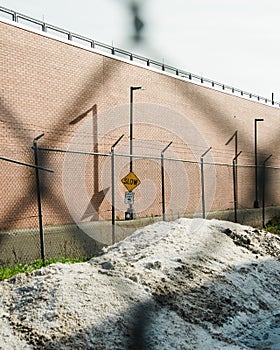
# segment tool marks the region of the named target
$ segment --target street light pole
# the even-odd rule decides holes
[[[140,90],[143,88],[140,86],[131,86],[130,89],[130,130],[129,134],[130,144],[130,172],[134,171],[133,170],[133,92],[136,90]]]
[[[130,173],[134,172],[133,171],[133,92],[136,90],[142,90],[142,87],[140,86],[130,86],[130,113],[129,130],[130,150]],[[136,218],[136,213],[134,207],[133,209],[133,204],[130,203],[128,208],[125,214],[126,219],[131,220]]]
[[[255,195],[254,208],[259,208],[258,193],[258,160],[257,143],[257,122],[264,121],[264,119],[255,119],[254,122],[254,137],[255,143],[254,141],[255,165]]]

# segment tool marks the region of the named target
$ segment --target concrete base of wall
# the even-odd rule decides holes
[[[110,221],[96,221],[92,222],[82,223],[79,226],[72,224],[60,226],[44,227],[45,258],[74,257],[91,257],[101,252],[102,247],[112,244],[112,226]],[[40,258],[40,237],[38,229],[24,229],[0,233],[0,264],[5,265],[12,265],[16,263],[24,263],[33,261]],[[115,238],[116,242],[120,241],[130,235],[136,230],[148,225],[162,220],[162,217],[150,217],[126,221],[117,221],[115,227]],[[238,222],[242,224],[257,227],[262,227],[262,209],[239,209],[237,213]],[[230,221],[234,221],[234,214],[233,210],[212,212],[207,214],[207,219],[214,219]],[[265,209],[265,223],[273,220],[277,221],[280,216],[280,207],[271,207]],[[165,221],[171,221],[175,220],[179,217],[185,217],[192,218],[192,215],[168,216]]]
[[[256,209],[237,209],[237,222],[243,225],[247,225],[260,228],[262,225],[262,208]],[[211,212],[207,215],[207,219],[213,219],[224,220],[234,222],[234,210],[229,210],[227,211],[223,211]],[[265,224],[276,219],[280,219],[280,207],[269,207],[265,209]]]

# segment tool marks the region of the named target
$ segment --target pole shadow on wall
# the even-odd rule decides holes
[[[98,155],[93,155],[93,194],[89,203],[82,217],[82,220],[91,217],[91,221],[95,221],[99,220],[99,209],[106,195],[109,190],[109,187],[99,190],[99,166]],[[93,153],[98,153],[98,123],[97,108],[97,104],[94,104],[93,106],[77,117],[73,120],[69,122],[69,125],[76,125],[80,122],[87,117],[92,117],[92,121],[93,133],[92,137],[93,145]]]

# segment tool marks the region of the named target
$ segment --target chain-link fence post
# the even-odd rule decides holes
[[[36,192],[37,196],[38,214],[39,223],[40,241],[40,246],[41,258],[44,263],[45,259],[45,253],[44,236],[42,218],[41,194],[40,187],[40,182],[39,171],[37,167],[39,162],[38,157],[38,140],[45,135],[43,133],[34,138],[33,143],[34,157],[35,163],[36,169],[35,167],[36,181]]]
[[[253,206],[255,208],[259,208],[259,197],[258,199],[259,193],[259,189],[258,174],[259,170],[258,163],[258,135],[257,128],[258,122],[261,122],[265,120],[263,118],[259,119],[260,118],[255,118],[254,121],[254,147],[255,165],[255,198]]]
[[[263,180],[262,197],[262,226],[264,229],[265,225],[265,200],[266,182],[266,163],[272,156],[272,154],[270,154],[263,162]]]
[[[116,243],[115,242],[115,168],[115,155],[114,150],[116,146],[121,140],[124,136],[124,134],[122,134],[122,135],[111,147],[111,180],[112,202],[112,244]]]
[[[227,146],[234,138],[234,149],[235,149],[233,165],[232,164],[233,170],[233,184],[234,190],[233,188],[234,198],[234,202],[236,206],[237,198],[236,199],[235,196],[237,194],[238,190],[237,185],[238,187],[238,180],[236,168],[237,166],[238,150],[238,130],[236,130],[233,134],[227,141],[225,144]],[[236,223],[237,217],[237,213],[235,209],[234,213],[235,221]]]
[[[164,152],[169,148],[172,143],[172,141],[162,150],[161,155],[161,178],[162,196],[162,212],[163,220],[164,222],[166,218],[165,215],[165,182],[164,165]]]
[[[233,175],[233,187],[234,205],[234,222],[237,223],[237,213],[238,201],[237,180],[237,160],[238,156],[243,152],[241,150],[233,159],[232,163]]]
[[[204,157],[212,148],[213,147],[209,147],[201,156],[200,160],[201,170],[201,187],[202,205],[202,215],[204,219],[206,218],[205,207],[205,191],[204,174]]]

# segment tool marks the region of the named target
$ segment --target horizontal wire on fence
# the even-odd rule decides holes
[[[45,151],[55,152],[64,153],[80,154],[89,155],[107,156],[111,156],[111,154],[109,153],[105,153],[91,152],[81,151],[71,150],[67,150],[51,148],[42,147],[38,147],[38,150]]]
[[[157,141],[146,139],[137,139],[137,143],[144,143],[149,142],[149,146],[153,145],[153,149],[157,149],[161,150],[160,146],[158,146],[158,142],[165,144],[167,140],[157,140]],[[174,142],[173,143],[172,149],[179,153],[185,153],[190,151],[182,142],[182,144]],[[227,149],[220,148],[216,148],[212,150],[219,156],[226,155],[231,155],[231,150]],[[101,147],[108,147],[110,150],[111,145],[114,141],[114,137],[107,137],[104,144],[103,142]],[[205,150],[200,145],[192,144],[188,144],[187,147],[190,147],[198,152],[200,151],[202,152]],[[92,134],[88,133],[81,133],[81,136],[86,136],[89,138],[88,143],[83,143],[92,146]],[[242,158],[246,157],[250,157],[254,156],[254,152],[247,151],[243,151]],[[45,140],[50,142],[57,141],[55,137],[50,137],[46,134]],[[67,147],[69,143],[68,141],[59,140],[60,144],[65,144]],[[72,131],[66,132],[61,129],[61,132],[64,131],[66,136],[72,136]],[[134,149],[141,148],[141,145],[134,144]],[[274,161],[280,159],[279,157],[274,157]],[[26,145],[22,145],[27,149],[30,149]],[[77,143],[77,145],[79,144],[81,143]]]
[[[106,153],[90,152],[71,150],[66,150],[51,148],[42,147],[38,147],[38,150],[54,152],[67,153],[100,156],[110,157],[113,155],[110,153]],[[204,161],[204,164],[207,165],[225,166],[229,167],[250,168],[260,167],[261,169],[264,165],[246,164],[236,164],[234,165],[231,163],[209,162]],[[121,157],[131,157],[139,159],[151,159],[160,160],[163,158],[160,156],[139,155],[133,154],[134,155],[122,153],[114,153],[114,156]],[[166,157],[164,157],[165,160],[181,162],[186,163],[197,164],[201,164],[201,161],[193,160],[188,160],[180,158]],[[266,168],[276,169],[280,169],[280,167],[266,165]]]
[[[232,166],[241,167],[246,167],[255,168],[256,166],[255,164],[247,165],[243,165],[237,164],[233,165],[232,163],[228,163],[210,162],[204,162],[205,165],[212,165],[223,166],[234,167]],[[178,158],[168,157],[164,157],[165,160],[175,161],[179,162],[197,164],[201,164],[201,162],[196,160],[189,160]],[[155,156],[135,155],[131,155],[135,158],[152,159],[160,160],[162,158],[159,156]],[[115,153],[115,156],[126,157],[130,157],[132,156],[129,154],[125,154]],[[266,166],[266,168],[280,169],[280,167]],[[263,167],[263,165],[257,165],[257,167]],[[110,154],[107,155],[110,156]]]
[[[30,167],[36,169],[43,170],[48,172],[52,172],[53,173],[54,171],[50,169],[35,165],[20,161],[19,161],[12,159],[0,156],[0,160],[2,160],[13,163],[24,166]]]
[[[172,149],[179,153],[185,153],[190,151],[190,147],[198,152],[202,152],[205,150],[200,145],[194,144],[188,144],[187,146],[184,144],[173,142]],[[137,141],[140,145],[136,143],[134,146],[135,149],[141,149],[141,143],[145,143],[149,142],[149,146],[156,150],[157,148],[160,152],[162,146],[159,146],[158,143],[166,144],[166,140],[157,140],[157,141],[146,139],[137,139]],[[231,150],[227,149],[219,148],[212,149],[216,154],[221,156],[224,155],[231,155]],[[99,146],[106,147],[110,148],[115,139],[112,137],[107,137],[101,145],[99,142]],[[88,133],[79,133],[79,135],[89,137],[88,143],[84,142],[85,146],[86,145],[92,146],[92,134]],[[242,151],[242,158],[247,157],[253,157],[255,152],[246,151]],[[49,137],[46,134],[45,140],[52,141],[53,138]],[[60,143],[67,145],[69,144],[68,141],[60,141]],[[67,135],[72,135],[70,131]],[[278,160],[278,157],[274,158],[274,160]],[[77,143],[77,145],[79,144],[81,143]],[[56,139],[53,140],[56,141]]]

